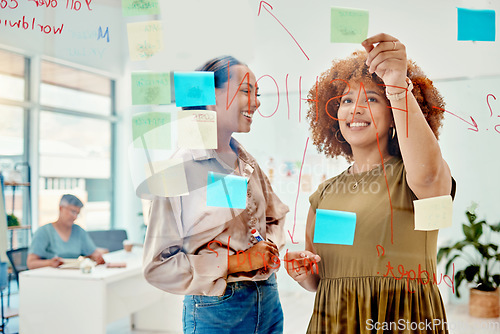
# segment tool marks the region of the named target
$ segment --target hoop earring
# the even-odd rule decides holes
[[[394,138],[396,134],[396,132],[395,127],[391,127],[392,129],[392,135],[391,140],[394,139]]]
[[[340,143],[346,143],[345,139],[344,141],[342,141],[338,138],[338,134],[340,129],[337,129],[336,133],[335,131],[335,136],[336,140]]]

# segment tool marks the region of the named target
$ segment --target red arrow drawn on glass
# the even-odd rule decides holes
[[[448,113],[458,118],[473,127],[467,129],[470,130],[477,132],[479,130],[476,122],[473,118],[472,116],[469,116],[472,122],[472,123],[469,122],[459,116],[444,109],[437,107],[433,106],[432,108],[438,109]]]
[[[258,17],[260,14],[262,7],[272,16],[276,19],[276,20],[286,31],[292,38],[300,49],[307,59],[307,60],[311,60],[309,58],[297,41],[287,28],[282,24],[276,16],[271,13],[271,11],[273,8],[270,4],[265,1],[261,1],[259,5]],[[268,8],[265,6],[262,5],[264,4],[270,7]]]
[[[296,220],[296,216],[297,206],[299,195],[300,190],[301,176],[304,163],[305,159],[305,156],[309,139],[309,136],[306,141],[301,168],[299,174],[298,188],[296,200],[295,204],[294,215],[294,223],[292,232],[291,234],[289,229],[288,232],[293,244],[298,244],[298,242],[294,242],[293,237],[295,232]]]

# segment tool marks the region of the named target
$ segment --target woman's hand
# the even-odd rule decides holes
[[[88,257],[92,260],[95,261],[97,265],[105,264],[105,262],[104,258],[103,258],[101,253],[97,249]]]
[[[252,247],[241,253],[233,255],[229,257],[228,273],[247,272],[264,268],[272,268],[277,269],[280,263],[279,258],[279,251],[277,247],[274,243],[267,241],[260,241]]]
[[[284,260],[286,264],[287,273],[297,282],[301,282],[308,278],[309,275],[318,274],[318,268],[317,263],[321,260],[320,256],[309,251],[306,250],[302,251],[288,252],[285,256]]]
[[[366,64],[369,68],[369,73],[375,73],[383,80],[385,85],[406,88],[407,84],[405,80],[407,75],[407,59],[405,46],[396,38],[386,34],[382,33],[368,38],[362,42],[362,45],[368,53]],[[386,87],[389,94],[400,93],[401,89],[394,87]]]
[[[52,267],[56,268],[63,264],[64,263],[60,257],[59,257],[56,256],[51,259],[48,260],[48,265]]]

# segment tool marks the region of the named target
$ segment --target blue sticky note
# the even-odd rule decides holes
[[[458,41],[495,41],[495,34],[496,30],[495,25],[495,10],[480,10],[461,8],[457,7],[458,22],[457,20],[458,28]]]
[[[356,220],[356,213],[332,210],[316,209],[316,219],[313,243],[339,244],[340,245],[353,245],[355,232]]]
[[[195,72],[174,72],[175,101],[177,107],[186,107],[199,106],[214,105],[216,104],[215,95],[215,91],[214,72],[207,72],[197,71]]]
[[[208,172],[207,183],[207,206],[243,209],[246,209],[247,189],[247,179],[242,176],[221,174],[212,172]]]

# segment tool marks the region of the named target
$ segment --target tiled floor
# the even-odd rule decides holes
[[[280,289],[280,296],[285,316],[284,334],[300,334],[305,333],[312,310],[314,299],[314,294],[304,290],[288,277],[284,271],[280,271],[278,277]],[[474,333],[487,334],[500,333],[500,319],[479,319],[468,316],[467,311],[467,305],[447,305],[447,311],[450,334],[467,334]],[[164,332],[145,331],[133,330],[130,327],[130,322],[129,318],[125,318],[108,325],[107,334],[175,334],[182,333],[178,331]],[[18,332],[19,322],[18,318],[13,318],[9,322],[5,333],[12,334]],[[11,306],[16,307],[18,303],[17,287],[14,282],[12,286],[13,292],[11,299]]]

